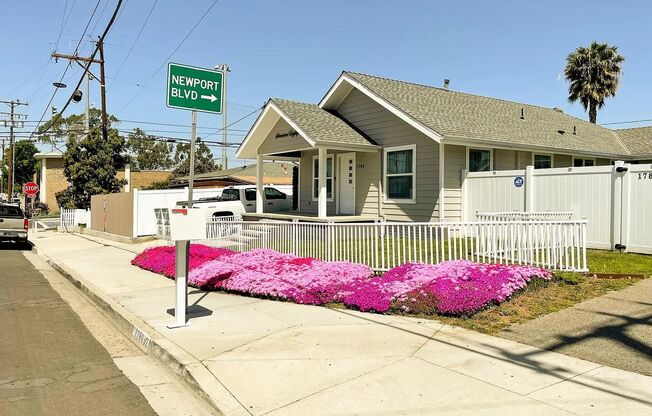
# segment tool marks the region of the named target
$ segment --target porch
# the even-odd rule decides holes
[[[237,158],[256,159],[256,212],[247,214],[248,218],[312,222],[372,222],[381,220],[379,205],[381,201],[380,152],[381,147],[351,127],[341,118],[314,105],[283,100],[271,99],[236,153]],[[265,161],[293,161],[299,165],[298,175],[294,177],[294,210],[290,213],[267,212],[263,200],[264,191],[262,166]]]

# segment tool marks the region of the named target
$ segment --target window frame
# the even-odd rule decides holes
[[[417,183],[416,178],[417,178],[416,151],[416,144],[410,144],[412,145],[392,146],[383,148],[383,194],[384,202],[402,204],[416,204]],[[388,165],[387,161],[388,157],[388,153],[409,150],[412,151],[412,173],[406,173],[388,174],[387,169]],[[389,187],[388,186],[388,177],[401,177],[404,176],[412,176],[412,198],[390,198],[388,194]]]
[[[326,182],[331,178],[331,196],[329,199],[327,196],[327,202],[333,202],[335,198],[335,168],[336,170],[334,154],[327,154],[327,165],[328,163],[328,159],[332,160],[332,168],[330,177],[327,175],[328,169],[326,173]],[[320,199],[314,196],[315,194],[315,180],[318,180],[318,174],[319,172],[315,170],[315,160],[319,159],[319,155],[314,155],[312,158],[312,166],[311,189],[311,193],[312,201],[317,201]]]
[[[555,161],[554,154],[550,153],[538,152],[537,153],[533,152],[532,155],[532,166],[536,169],[547,169],[545,168],[536,168],[535,161],[536,156],[549,156],[550,158],[550,164],[551,162],[550,168],[554,168],[555,166]]]
[[[494,148],[489,147],[477,146],[466,146],[466,171],[470,173],[471,172],[470,167],[470,153],[472,150],[489,151],[490,155],[490,166],[488,171],[472,171],[475,172],[490,172],[494,170]]]
[[[597,166],[597,162],[596,158],[586,157],[577,157],[573,156],[572,161],[572,167],[579,167],[577,166],[575,166],[575,161],[578,160],[582,160],[582,166],[579,166],[580,167],[595,167]],[[591,166],[585,166],[584,162],[587,160],[589,160],[593,161],[593,165]]]

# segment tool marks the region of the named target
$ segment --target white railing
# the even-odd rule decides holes
[[[586,239],[587,221],[557,220],[499,221],[456,223],[321,223],[270,221],[248,222],[236,220],[216,220],[209,221],[209,238],[219,240],[220,245],[241,251],[259,248],[267,248],[304,257],[313,257],[330,261],[350,261],[366,264],[378,271],[384,271],[401,264],[415,262],[435,264],[447,260],[467,259],[478,262],[533,265],[553,269],[575,271],[587,271],[586,254]]]
[[[476,217],[478,221],[521,221],[544,220],[571,220],[573,216],[573,211],[561,211],[557,212],[553,211],[529,212],[511,211],[506,211],[504,212],[476,212]]]
[[[244,221],[240,215],[235,215],[233,216],[221,216],[208,219],[207,224],[207,239],[213,239],[228,238],[232,235],[238,235],[241,231],[241,227],[238,227],[238,223]]]
[[[84,224],[90,228],[91,214],[91,210],[78,209],[74,209],[60,208],[60,225],[66,227],[78,226],[80,224]]]

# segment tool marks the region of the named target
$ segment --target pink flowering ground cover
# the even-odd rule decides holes
[[[207,290],[223,290],[255,296],[287,300],[298,303],[320,305],[336,302],[363,311],[385,312],[395,310],[411,313],[438,313],[448,315],[469,315],[492,304],[499,304],[526,286],[533,278],[548,280],[553,276],[548,270],[527,266],[473,263],[465,260],[449,261],[434,265],[410,263],[393,268],[381,276],[375,277],[369,267],[361,264],[346,262],[327,262],[312,258],[303,258],[266,249],[259,249],[241,253],[199,245],[191,245],[189,285]],[[172,278],[174,274],[174,247],[158,247],[147,250],[136,257],[131,264]]]

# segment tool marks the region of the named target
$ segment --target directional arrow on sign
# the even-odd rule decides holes
[[[216,101],[217,99],[217,97],[215,95],[211,94],[212,95],[202,95],[199,97],[203,99],[210,100],[212,102]]]

